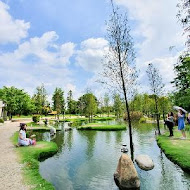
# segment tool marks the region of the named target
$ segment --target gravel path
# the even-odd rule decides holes
[[[27,190],[30,188],[23,184],[23,178],[21,174],[22,165],[20,164],[19,163],[18,158],[15,151],[15,148],[10,139],[10,138],[14,133],[14,132],[19,130],[19,124],[18,122],[15,122],[11,123],[7,123],[2,126],[0,126],[0,189],[5,190]]]

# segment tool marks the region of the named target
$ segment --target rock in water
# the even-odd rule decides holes
[[[52,135],[52,136],[56,134],[56,129],[53,127],[51,127],[50,130],[50,135]]]
[[[119,160],[118,164],[117,169],[114,175],[114,179],[116,183],[116,184],[121,190],[134,189],[140,189],[140,181],[137,172],[133,163],[130,157],[126,154],[122,154]]]
[[[138,155],[136,159],[135,160],[137,164],[139,167],[140,168],[143,170],[147,170],[145,171],[152,170],[154,168],[154,164],[151,158],[147,155]]]

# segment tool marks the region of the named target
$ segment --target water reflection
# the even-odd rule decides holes
[[[80,189],[85,190],[114,190],[118,189],[115,184],[113,177],[113,174],[117,166],[118,160],[121,154],[121,144],[129,144],[128,131],[86,131],[79,131],[74,128],[72,131],[58,133],[54,141],[59,145],[59,153],[53,157],[46,160],[40,164],[40,172],[43,177],[49,181],[59,190],[64,190],[71,189],[76,190]],[[135,150],[135,156],[139,154],[148,154],[153,160],[156,167],[152,170],[147,172],[140,169],[136,166],[141,182],[141,190],[171,190],[188,190],[190,186],[190,175],[184,172],[177,166],[168,160],[163,153],[162,153],[157,145],[154,134],[155,129],[154,125],[144,124],[139,126],[136,124],[133,131]],[[113,121],[105,121],[108,122],[115,122]]]

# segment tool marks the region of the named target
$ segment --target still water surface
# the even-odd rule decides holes
[[[55,138],[52,140],[58,144],[59,150],[57,154],[50,158],[40,163],[40,172],[43,177],[54,185],[55,189],[60,190],[118,190],[113,178],[113,175],[116,169],[119,158],[121,154],[121,148],[122,144],[129,144],[128,131],[79,131],[74,128],[72,131],[63,132],[63,131],[57,133]],[[139,154],[147,154],[154,160],[155,168],[150,171],[144,171],[135,166],[139,175],[141,183],[141,190],[190,190],[190,175],[184,172],[176,165],[169,161],[163,153],[162,153],[155,140],[155,127],[150,124],[143,124],[139,126],[135,125],[133,133],[134,138],[135,156]],[[45,133],[40,137],[45,140],[49,140],[49,133]],[[114,121],[110,122],[114,124]]]

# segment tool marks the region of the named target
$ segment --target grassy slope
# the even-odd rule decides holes
[[[126,125],[109,125],[101,123],[91,123],[87,124],[83,126],[77,128],[77,129],[82,130],[100,130],[109,131],[120,130],[124,130],[126,129]]]
[[[43,179],[39,173],[39,159],[41,159],[49,157],[53,155],[57,152],[58,149],[56,143],[50,142],[37,142],[37,145],[33,146],[23,147],[16,148],[16,151],[19,155],[21,163],[25,164],[24,165],[23,171],[24,179],[27,182],[25,183],[31,186],[31,189],[37,189],[35,190],[41,189],[45,189],[50,190],[55,188],[48,182],[44,179]],[[13,135],[12,140],[13,144],[17,144],[18,132],[17,132]]]
[[[165,153],[168,158],[172,161],[177,164],[184,170],[190,172],[190,139],[182,140],[180,139],[181,135],[181,133],[176,131],[174,133],[175,137],[172,138],[168,137],[169,133],[167,133],[158,137],[157,136],[157,140],[158,144]]]

